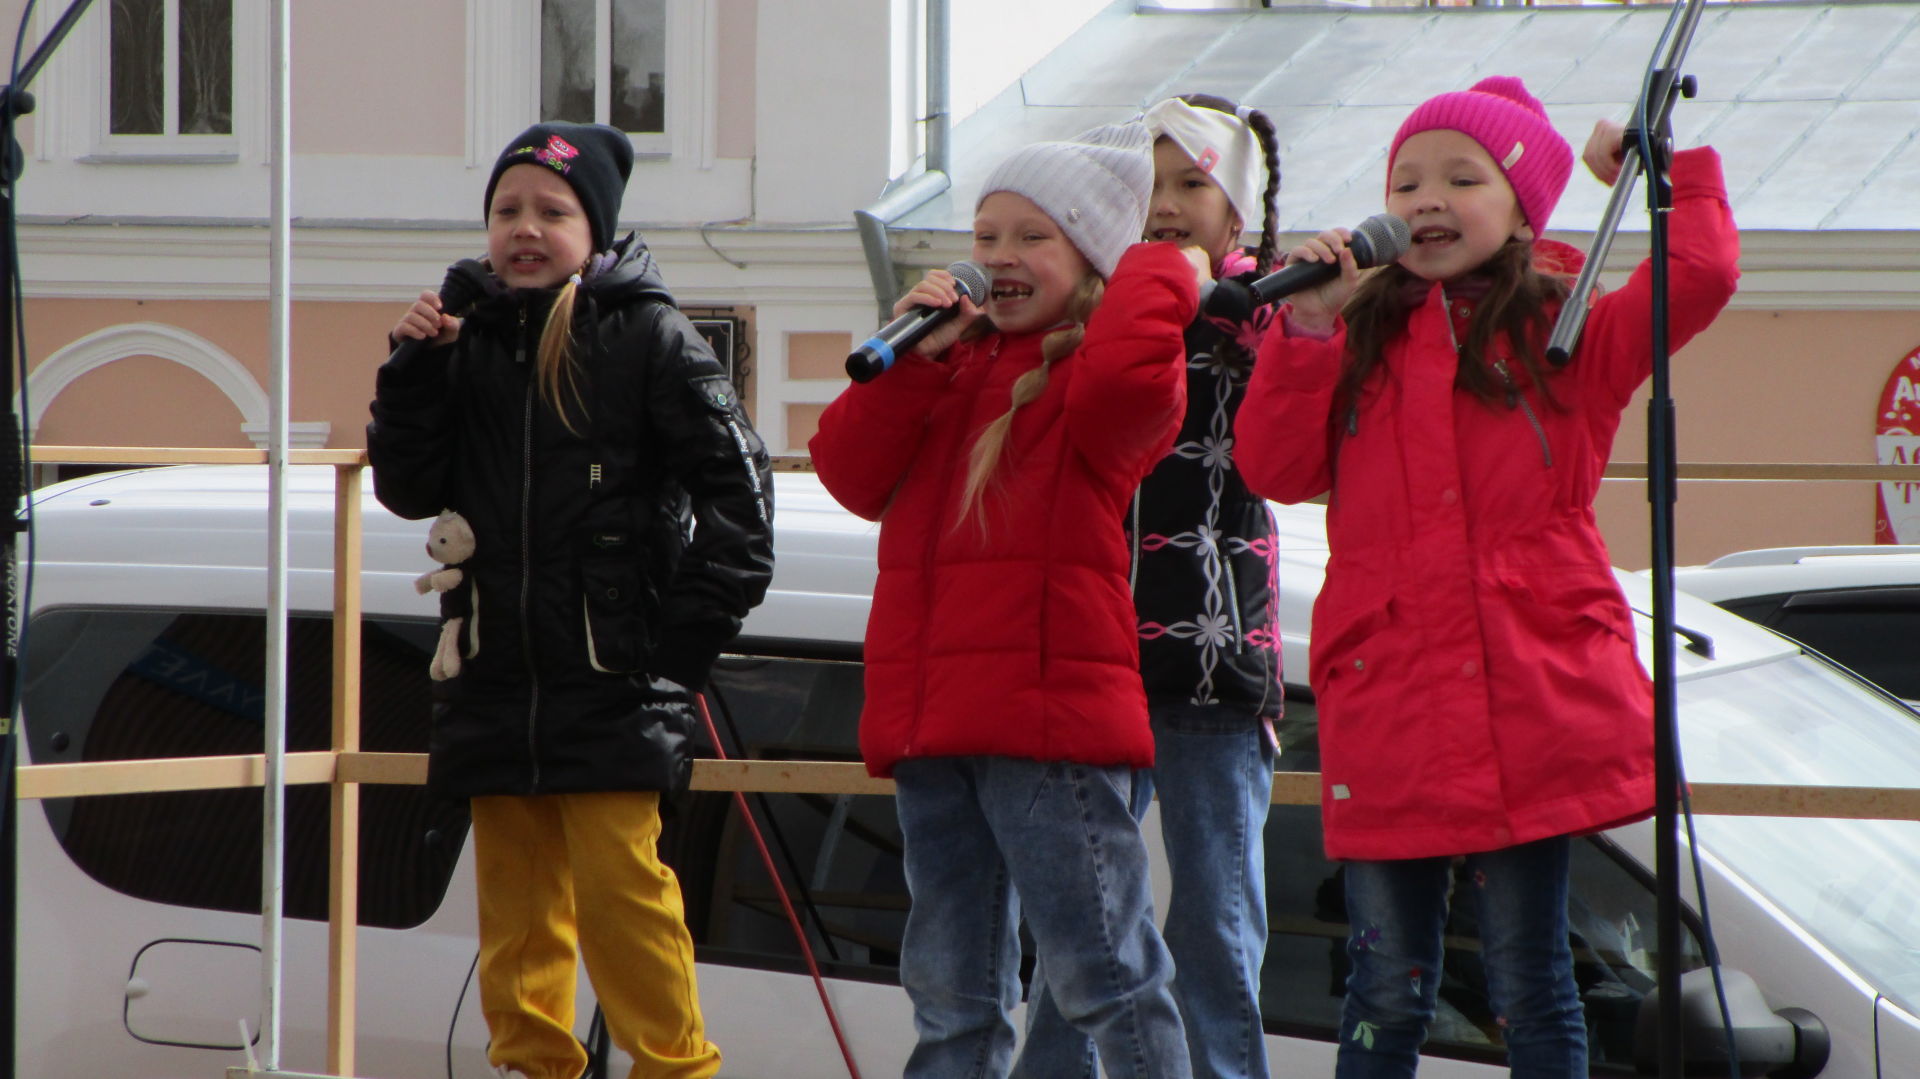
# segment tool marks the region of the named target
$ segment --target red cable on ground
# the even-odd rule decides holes
[[[734,791],[733,796],[757,848],[764,866],[774,886],[814,983],[829,1022],[852,1079],[862,1079],[849,1045],[827,992],[811,946],[791,901],[783,879],[778,872],[767,845],[742,791]],[[695,699],[719,759],[728,759],[707,705],[704,694],[695,694]]]

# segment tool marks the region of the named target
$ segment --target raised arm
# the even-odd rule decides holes
[[[1185,328],[1197,313],[1198,288],[1194,261],[1171,243],[1141,243],[1129,248],[1121,259],[1090,322],[1074,363],[1081,366],[1068,390],[1065,418],[1072,443],[1091,459],[1131,461],[1143,469],[1165,451],[1185,409]]]

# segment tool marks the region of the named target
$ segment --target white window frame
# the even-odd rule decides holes
[[[73,29],[44,72],[49,91],[38,96],[37,157],[42,160],[69,158],[88,163],[139,164],[221,164],[264,159],[266,152],[267,32],[265,3],[232,0],[232,133],[221,135],[115,135],[110,132],[111,72],[110,3],[96,2]],[[169,72],[177,71],[179,0],[164,0]],[[163,114],[170,125],[177,126],[178,79],[165,78]],[[63,12],[61,4],[42,5],[37,10],[38,31],[44,36]]]
[[[510,137],[539,120],[540,12],[537,0],[467,0],[469,125],[467,154],[469,166],[488,167]],[[713,166],[718,34],[718,0],[666,0],[665,133],[630,133],[638,158],[688,161],[705,170]],[[596,34],[596,67],[603,72],[609,69],[609,34]],[[610,91],[603,78],[596,78],[596,114],[606,115]],[[595,0],[598,25],[607,26],[611,0]]]

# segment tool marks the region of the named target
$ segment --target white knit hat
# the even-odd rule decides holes
[[[1169,98],[1154,105],[1142,116],[1152,135],[1168,137],[1222,188],[1245,228],[1257,230],[1264,227],[1267,209],[1266,192],[1268,180],[1265,154],[1254,131],[1240,115],[1192,105],[1177,98]]]
[[[1013,153],[991,173],[981,191],[981,201],[994,192],[1006,191],[1025,196],[1049,216],[1103,278],[1110,276],[1126,248],[1139,241],[1144,232],[1153,179],[1152,136],[1141,122],[1095,127],[1069,140],[1033,143]]]

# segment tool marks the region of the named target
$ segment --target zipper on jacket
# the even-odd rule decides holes
[[[533,474],[532,450],[536,385],[530,376],[524,396],[520,523],[520,581],[519,614],[523,659],[528,675],[530,689],[527,716],[527,742],[531,775],[531,791],[539,791],[541,780],[537,743],[537,717],[539,698],[539,684],[532,642],[530,619],[531,559],[531,490]],[[516,362],[524,362],[526,313],[523,305],[520,314],[521,331],[516,353]]]
[[[1214,555],[1218,562],[1226,585],[1227,603],[1234,635],[1233,653],[1240,656],[1246,652],[1246,636],[1234,564],[1228,551],[1221,548],[1220,541],[1216,539]]]
[[[1544,467],[1551,469],[1552,465],[1550,446],[1542,425],[1524,395],[1518,388],[1511,376],[1504,360],[1496,360],[1492,365],[1495,371],[1502,377],[1507,389],[1507,403],[1510,408],[1517,407],[1522,411],[1537,437],[1542,450]]]
[[[587,485],[590,490],[597,488],[603,481],[603,465],[599,463],[590,463],[588,467],[588,476]]]

